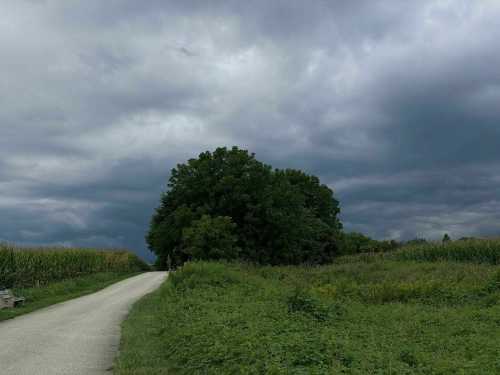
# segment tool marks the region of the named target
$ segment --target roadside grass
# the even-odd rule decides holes
[[[142,374],[393,374],[500,374],[500,270],[498,266],[463,262],[398,260],[378,256],[363,260],[353,257],[332,265],[319,267],[262,267],[233,263],[189,263],[173,273],[160,289],[137,303],[123,325],[120,357],[115,361],[115,375]]]
[[[1,321],[25,314],[41,308],[85,295],[93,293],[117,282],[140,273],[136,272],[119,273],[113,272],[102,272],[51,283],[40,287],[28,288],[14,288],[13,291],[17,296],[24,296],[26,300],[23,306],[17,307],[13,309],[6,309],[0,310],[0,321]]]

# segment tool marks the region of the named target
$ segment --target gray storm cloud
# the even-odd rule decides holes
[[[173,165],[213,147],[237,145],[255,151],[259,159],[276,166],[300,168],[319,176],[335,190],[342,207],[342,218],[348,230],[359,230],[378,238],[408,239],[417,236],[436,238],[448,231],[452,236],[493,235],[500,233],[499,163],[500,159],[500,51],[495,46],[500,37],[500,4],[496,1],[362,1],[340,2],[314,1],[213,1],[86,1],[4,1],[0,6],[0,231],[0,240],[22,243],[129,247],[148,257],[143,238],[148,222]]]

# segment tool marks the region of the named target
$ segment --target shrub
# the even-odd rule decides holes
[[[309,315],[320,321],[324,321],[328,319],[330,315],[329,308],[318,299],[314,297],[309,293],[302,288],[296,288],[291,295],[287,299],[288,312],[293,313],[304,313]]]

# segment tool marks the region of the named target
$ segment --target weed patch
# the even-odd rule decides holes
[[[338,374],[491,374],[500,373],[498,341],[500,337],[500,306],[492,301],[498,296],[499,269],[495,266],[470,263],[403,261],[379,257],[376,261],[346,262],[320,267],[261,267],[232,263],[190,263],[173,273],[164,286],[135,306],[123,328],[121,356],[116,361],[116,375],[147,373],[152,374]]]

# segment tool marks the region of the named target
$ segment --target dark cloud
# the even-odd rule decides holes
[[[2,3],[0,81],[0,239],[22,243],[128,247],[148,257],[143,238],[172,166],[205,150],[222,145],[238,145],[254,151],[260,159],[275,166],[301,168],[318,175],[335,190],[342,204],[342,218],[348,230],[360,230],[378,238],[406,239],[416,236],[437,238],[447,231],[454,237],[499,234],[500,132],[500,53],[495,47],[500,35],[500,7],[496,1],[447,2],[430,0],[415,2],[358,0],[349,2],[313,1],[113,1],[9,1]]]

